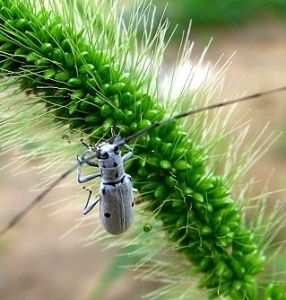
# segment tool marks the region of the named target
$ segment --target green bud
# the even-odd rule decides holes
[[[97,96],[93,98],[94,103],[98,106],[101,107],[105,104],[106,104],[106,100],[105,100],[102,98],[98,96]]]
[[[143,231],[146,233],[149,233],[152,229],[152,225],[150,223],[146,223],[143,227]]]
[[[71,95],[71,99],[74,100],[76,100],[83,99],[85,96],[86,95],[84,90],[80,89],[81,90],[74,90]]]
[[[151,124],[151,122],[149,120],[145,119],[144,119],[140,121],[138,125],[138,128],[139,130],[145,128],[149,127]]]
[[[229,227],[225,226],[226,225],[221,225],[217,231],[218,235],[225,235],[230,231]]]
[[[79,69],[79,73],[81,74],[84,74],[89,73],[95,69],[94,65],[90,64],[86,64],[82,65]]]
[[[191,196],[193,193],[193,189],[189,188],[191,187],[184,186],[182,189],[182,190],[185,196],[186,195]]]
[[[22,19],[18,19],[15,25],[15,29],[16,27],[19,31],[23,31],[25,30],[27,25],[27,21],[25,19],[21,18]]]
[[[138,170],[138,175],[142,177],[146,177],[148,175],[148,171],[147,168],[143,167],[140,167]]]
[[[72,86],[73,87],[80,87],[82,84],[82,82],[80,78],[76,77],[77,78],[72,78],[68,80],[68,84]]]
[[[173,166],[176,170],[181,171],[188,169],[188,163],[184,160],[177,160],[173,165]]]
[[[144,192],[149,192],[154,190],[158,187],[159,183],[155,181],[151,182],[150,182],[143,184],[142,183],[141,191]]]
[[[145,94],[141,100],[142,106],[142,112],[144,113],[148,112],[151,105],[151,101],[152,101],[151,97],[147,94]]]
[[[71,116],[75,111],[76,111],[78,106],[78,102],[74,101],[70,103],[69,108],[69,112]]]
[[[216,209],[220,209],[232,204],[233,204],[233,203],[232,199],[228,197],[224,197],[224,198],[213,199],[211,203],[212,203],[212,204]]]
[[[41,47],[41,52],[45,54],[50,53],[51,53],[53,49],[52,44],[48,43],[44,43]]]
[[[153,167],[158,167],[160,162],[159,158],[156,156],[149,156],[148,163],[149,164],[155,166]]]
[[[110,118],[109,118],[105,120],[103,124],[103,131],[105,132],[109,130],[110,132],[110,129],[113,125],[114,124],[114,120]]]
[[[130,128],[131,132],[136,132],[138,129],[137,123],[136,122],[132,122],[134,123],[131,123]]]
[[[101,116],[105,118],[110,116],[113,115],[113,111],[114,109],[108,104],[104,104],[103,106],[102,104],[101,111]]]
[[[49,66],[50,65],[50,61],[49,60],[45,58],[42,58],[38,60],[34,63],[38,66]]]
[[[39,55],[34,52],[32,52],[26,56],[26,61],[30,63],[32,63],[38,60],[39,59]],[[1,51],[1,46],[0,49]]]
[[[183,215],[179,217],[176,223],[176,227],[179,229],[180,229],[186,225],[186,217],[187,216]]]
[[[211,228],[207,226],[204,226],[201,231],[201,234],[205,236],[211,235],[213,233]]]
[[[65,52],[64,55],[65,62],[68,68],[73,69],[75,65],[75,62],[74,57],[71,53]]]
[[[170,176],[166,176],[165,180],[165,184],[166,183],[168,187],[173,188],[177,185],[177,180],[174,178]]]
[[[232,266],[234,271],[237,277],[238,276],[239,278],[243,278],[243,275],[244,277],[246,271],[242,264],[238,261],[237,260],[233,260],[232,262]]]
[[[100,76],[105,80],[103,81],[109,81],[110,79],[111,68],[109,64],[105,64],[107,65],[104,65],[98,69],[98,72]]]
[[[134,102],[132,95],[130,92],[126,92],[128,93],[124,93],[121,97],[121,103],[122,107],[126,108],[130,108],[130,106],[132,106]]]
[[[94,124],[98,123],[99,117],[98,115],[88,115],[85,119],[86,122],[90,124]]]
[[[125,83],[121,82],[118,82],[114,84],[109,87],[108,92],[110,94],[120,94],[124,88],[125,87]]]
[[[26,55],[26,53],[25,49],[19,47],[19,48],[16,49],[14,53],[16,56],[22,56]]]
[[[66,71],[62,71],[58,73],[55,76],[55,80],[62,82],[66,82],[69,81],[70,77],[69,73]]]
[[[204,203],[204,198],[202,194],[198,193],[194,193],[193,195],[193,199],[198,202],[200,203]]]
[[[158,115],[158,111],[153,109],[149,110],[144,114],[144,116],[145,118],[149,120],[154,120]]]
[[[62,63],[64,57],[63,53],[60,49],[56,48],[54,50],[53,48],[52,55],[52,59],[57,62]]]
[[[206,206],[207,211],[210,213],[214,212],[213,211],[213,207],[211,203],[207,203]]]
[[[174,159],[178,159],[183,157],[181,156],[184,156],[186,149],[182,147],[177,147],[173,150],[171,158],[172,157]]]
[[[171,143],[162,143],[160,152],[161,156],[161,157],[169,159],[171,156],[171,154],[173,150],[173,144]]]
[[[162,143],[160,138],[158,137],[151,137],[150,140],[149,145],[151,148],[152,149],[157,150],[159,147],[160,149],[160,147]]]
[[[171,167],[171,166],[170,162],[166,160],[162,160],[161,162],[160,160],[160,167],[165,170],[169,170]]]
[[[12,14],[10,10],[6,7],[2,7],[0,10],[1,15],[5,17],[7,19],[12,18]]]
[[[167,194],[167,190],[165,186],[160,184],[161,185],[158,185],[154,193],[155,198],[159,199],[163,199]]]
[[[211,259],[206,257],[200,262],[199,267],[199,271],[202,272],[207,270],[211,265]]]
[[[63,40],[61,44],[61,49],[62,47],[63,51],[68,52],[72,51],[72,49],[70,45],[70,40],[66,38],[66,39]]]
[[[52,29],[50,31],[51,36],[58,41],[60,41],[64,38],[63,33],[62,25],[61,24],[57,24],[55,25],[54,25]]]
[[[245,284],[246,292],[248,299],[259,299],[257,293],[258,289],[257,284],[255,281],[250,282]],[[280,298],[278,298],[273,298],[273,300],[276,300]]]

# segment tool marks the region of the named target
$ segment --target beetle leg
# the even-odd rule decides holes
[[[122,157],[123,162],[127,161],[128,160],[133,156],[133,152],[131,151],[129,152]]]
[[[90,166],[97,167],[98,167],[100,166],[96,163],[88,159],[85,159],[85,163]]]
[[[127,161],[128,160],[133,156],[133,152],[131,148],[128,144],[124,144],[124,146],[131,152],[129,152],[122,157],[123,162]]]
[[[94,174],[89,175],[81,177],[82,167],[81,160],[77,155],[78,164],[77,175],[77,179],[79,183],[82,183],[87,182],[91,180],[101,176],[101,174],[100,173]]]
[[[91,198],[92,192],[91,190],[87,190],[89,191],[89,194],[87,202],[84,208],[83,213],[85,215],[91,211],[99,201],[100,199],[100,197],[99,196],[92,201],[93,202],[89,204]]]
[[[101,176],[101,174],[100,173],[88,175],[83,177],[80,177],[80,171],[78,171],[78,182],[80,183],[84,183],[92,180],[96,178]]]

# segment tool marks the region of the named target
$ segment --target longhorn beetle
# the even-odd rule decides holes
[[[131,158],[133,154],[130,147],[126,144],[124,145],[130,152],[121,157],[120,149],[117,143],[121,141],[121,137],[117,136],[112,144],[104,142],[96,148],[89,145],[83,142],[87,149],[85,152],[95,152],[99,163],[97,163],[87,158],[85,159],[85,163],[90,166],[96,167],[100,169],[100,173],[90,175],[81,177],[82,159],[77,155],[78,165],[78,182],[81,183],[87,182],[97,177],[101,177],[100,194],[97,198],[90,203],[92,192],[90,189],[87,202],[84,209],[83,214],[90,212],[97,203],[100,202],[100,209],[99,213],[101,221],[106,231],[112,234],[120,234],[126,231],[132,223],[133,219],[134,205],[135,205],[133,192],[136,190],[132,188],[132,181],[131,176],[125,173],[123,163]]]
[[[85,214],[92,210],[95,205],[100,201],[100,217],[104,227],[110,234],[120,234],[127,230],[130,226],[133,220],[134,198],[131,177],[124,172],[123,163],[132,156],[132,150],[121,158],[120,147],[124,146],[131,150],[127,143],[132,140],[137,138],[162,125],[178,119],[205,111],[214,109],[241,102],[259,98],[263,96],[284,91],[286,90],[286,86],[280,88],[254,94],[228,101],[218,103],[193,110],[180,114],[152,123],[150,126],[140,130],[129,136],[121,138],[119,136],[114,139],[113,143],[105,142],[96,147],[85,144],[87,148],[84,155],[81,158],[77,156],[77,164],[72,167],[56,179],[25,208],[10,221],[0,233],[1,238],[7,231],[13,227],[39,202],[58,184],[77,168],[78,170],[78,182],[87,182],[97,177],[101,177],[100,193],[99,197],[94,200],[90,203],[92,191],[89,191],[88,199],[83,212]],[[81,168],[83,163],[100,169],[101,173],[81,177]],[[88,157],[86,157],[86,152],[94,152]],[[99,163],[92,161],[97,158]]]

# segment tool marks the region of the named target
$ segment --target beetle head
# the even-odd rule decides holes
[[[112,144],[104,142],[105,143],[100,144],[96,149],[96,155],[99,161],[99,163],[103,166],[101,167],[111,168],[116,166],[122,163],[119,146],[115,145],[117,144]]]

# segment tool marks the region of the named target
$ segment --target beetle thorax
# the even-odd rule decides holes
[[[123,166],[123,163],[120,151],[118,146],[113,144],[106,143],[102,143],[96,150],[97,156],[99,163],[100,171],[101,169],[102,181],[104,183],[115,183],[120,181],[124,178],[125,174]]]

